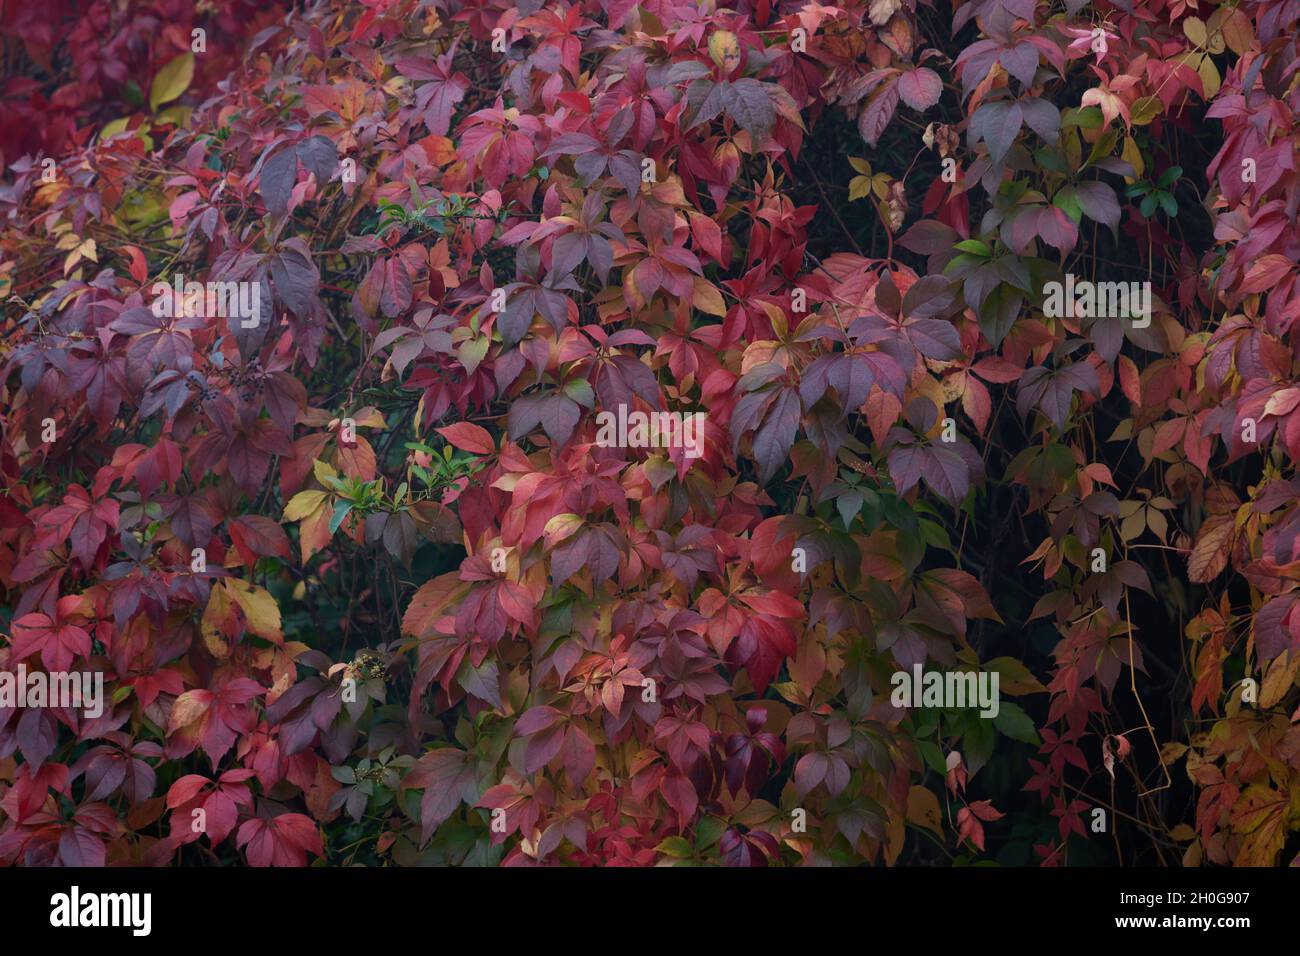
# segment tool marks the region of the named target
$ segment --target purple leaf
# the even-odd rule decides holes
[[[892,80],[881,88],[870,101],[859,116],[859,131],[868,145],[875,147],[893,115],[899,99],[898,80]]]
[[[1118,226],[1120,215],[1120,208],[1114,192],[1107,184],[1097,181],[1086,181],[1078,184],[1076,188],[1076,198],[1083,213],[1092,219],[1114,229]]]
[[[286,214],[288,201],[296,178],[297,160],[296,148],[285,146],[264,162],[260,175],[259,190],[270,213],[277,218]]]
[[[1020,131],[1023,116],[1020,103],[1015,101],[1000,101],[987,103],[980,107],[973,116],[970,128],[977,141],[982,139],[988,147],[990,158],[996,164],[1000,164]]]
[[[801,417],[801,406],[797,396],[793,390],[786,389],[780,392],[763,422],[753,435],[753,454],[760,467],[760,475],[763,482],[768,481],[784,461],[794,441]]]
[[[922,111],[934,105],[939,101],[943,88],[941,79],[935,72],[927,68],[921,67],[902,74],[898,81],[898,93],[902,100],[911,108]]]

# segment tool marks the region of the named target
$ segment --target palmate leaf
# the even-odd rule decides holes
[[[904,373],[897,360],[885,352],[856,349],[850,352],[819,356],[804,372],[801,378],[799,393],[805,406],[812,407],[826,392],[827,388],[835,388],[843,412],[847,414],[859,408],[867,399],[873,387],[878,383],[886,390],[901,396]]]
[[[752,134],[758,142],[767,138],[775,121],[776,112],[765,85],[757,80],[749,78],[742,78],[726,85],[724,93],[724,109],[743,129]]]
[[[777,118],[777,106],[774,100],[785,93],[780,87],[745,76],[739,79],[718,81],[699,79],[692,83],[687,92],[692,127],[726,114],[758,142],[766,140],[770,134]]]
[[[798,429],[801,417],[801,407],[798,395],[792,389],[780,389],[762,423],[754,432],[752,443],[754,456],[760,467],[760,480],[767,481],[786,460]]]
[[[1018,382],[1017,409],[1022,416],[1027,415],[1030,409],[1037,406],[1058,429],[1063,429],[1069,414],[1073,396],[1077,390],[1095,395],[1100,390],[1096,370],[1085,362],[1077,362],[1052,370],[1040,365],[1026,370]]]
[[[897,493],[901,496],[923,480],[928,487],[950,504],[956,506],[964,499],[972,484],[972,477],[982,474],[982,460],[965,441],[956,443],[921,443],[900,445],[889,452],[887,460]]]
[[[443,747],[429,752],[420,757],[403,782],[403,788],[419,789],[424,792],[420,802],[421,834],[426,841],[436,828],[462,803],[473,804],[478,798],[474,766],[467,753],[452,747]]]
[[[1286,773],[1298,765],[1300,613],[1291,587],[1300,525],[1297,282],[1291,4],[1209,5],[1162,26],[1135,5],[975,0],[938,13],[906,0],[723,9],[623,0],[453,12],[418,2],[271,1],[224,16],[187,9],[161,25],[150,4],[116,4],[91,43],[41,44],[87,32],[61,5],[12,5],[21,47],[5,100],[0,297],[13,307],[0,364],[0,597],[11,638],[6,669],[85,668],[105,676],[105,710],[0,706],[4,783],[0,864],[425,865],[848,865],[959,861],[1168,862],[1263,865],[1292,862],[1297,822]],[[1162,300],[1147,329],[1120,318],[1042,315],[1043,284],[1069,269],[1096,281],[1152,280]],[[889,675],[912,667],[1002,674],[999,714],[891,708]],[[602,447],[592,417],[619,406],[704,413],[703,453]],[[1180,793],[1148,827],[1088,840],[1087,811],[1108,799],[1095,754],[1160,788],[1165,768]],[[262,312],[250,329],[236,317],[154,314],[154,286],[186,279],[258,283]],[[1134,727],[1132,691],[1145,701],[1162,752],[1101,735]],[[859,215],[843,215],[845,196],[878,200],[888,236]],[[1001,481],[984,499],[972,427]],[[846,163],[845,120],[876,148]],[[208,27],[205,57],[184,54],[192,26]],[[348,414],[368,435],[344,441]]]

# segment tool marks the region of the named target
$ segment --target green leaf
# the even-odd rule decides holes
[[[987,763],[994,749],[996,737],[995,729],[987,721],[977,717],[963,738],[965,744],[964,757],[971,776],[977,774]]]
[[[151,110],[156,111],[159,106],[176,99],[184,93],[192,80],[194,71],[194,57],[191,51],[171,59],[156,75],[151,86],[149,99]]]
[[[1076,188],[1070,184],[1058,190],[1051,203],[1062,210],[1076,225],[1081,221],[1082,209],[1078,200]]]
[[[467,374],[472,374],[486,356],[490,346],[490,340],[485,336],[480,336],[475,338],[467,339],[458,347],[458,359],[465,368]]]
[[[331,534],[335,533],[353,507],[353,502],[343,499],[336,503],[331,519],[329,527]]]
[[[712,816],[701,818],[696,825],[695,834],[696,849],[705,850],[713,846],[721,837],[725,829],[724,821]]]
[[[1020,292],[1005,282],[1000,284],[988,295],[978,310],[978,322],[981,330],[995,348],[999,346],[1014,324],[1025,299]]]
[[[1062,118],[1062,126],[1075,126],[1085,129],[1098,129],[1102,124],[1103,118],[1101,110],[1096,105],[1066,110]]]
[[[991,255],[989,248],[985,243],[975,239],[967,239],[954,244],[954,248],[964,253],[987,258]]]
[[[143,105],[144,99],[143,93],[139,85],[134,79],[129,79],[123,88],[123,98],[127,104],[133,107],[138,107]]]
[[[939,747],[931,741],[916,741],[917,748],[928,766],[938,774],[943,775],[947,773],[946,763]]]
[[[999,732],[1009,738],[1023,742],[1037,745],[1041,742],[1032,720],[1017,704],[1007,701],[1000,702],[998,715],[994,719],[994,725]]]
[[[1130,122],[1136,126],[1143,126],[1152,122],[1163,111],[1163,104],[1157,96],[1145,96],[1138,99],[1130,109]]]
[[[977,256],[965,253],[956,256],[946,264],[943,270],[943,275],[952,275],[959,272],[962,268],[967,267],[971,268],[982,265],[987,260],[987,256]]]
[[[1068,175],[1069,169],[1061,153],[1057,150],[1040,147],[1034,151],[1035,161],[1040,168],[1063,175]]]
[[[694,851],[689,842],[680,836],[671,836],[662,841],[655,849],[658,852],[675,858],[682,859],[691,857]]]
[[[943,526],[932,521],[920,520],[918,526],[923,538],[928,545],[943,550],[951,552],[952,548],[950,538]]]
[[[1092,148],[1085,166],[1090,166],[1102,159],[1112,154],[1118,140],[1118,131],[1111,129],[1097,139]]]
[[[594,390],[586,379],[579,378],[571,380],[564,385],[563,390],[568,397],[584,407],[590,409],[594,408],[595,398]]]

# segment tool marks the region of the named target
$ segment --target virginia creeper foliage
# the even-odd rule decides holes
[[[974,862],[1274,865],[1300,860],[1300,236],[1298,0],[843,0],[383,0],[229,4],[60,2],[5,5],[0,134],[0,669],[103,674],[104,710],[0,705],[0,860],[10,864],[894,865]],[[894,705],[890,675],[916,668],[997,673],[998,713]],[[598,441],[598,414],[619,409],[701,416],[699,451]],[[1151,284],[1147,322],[1052,308],[1046,288],[1065,279]],[[256,293],[251,318],[183,308],[185,282],[237,284]],[[181,290],[175,310],[156,309],[161,287]]]

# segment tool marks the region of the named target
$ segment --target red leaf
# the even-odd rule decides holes
[[[469,422],[458,422],[451,425],[434,429],[456,448],[478,455],[491,455],[496,453],[496,446],[489,432],[480,426]]]
[[[267,556],[277,556],[286,560],[290,559],[290,543],[282,527],[276,522],[268,517],[257,515],[245,515],[234,520],[230,526],[231,537],[242,562],[248,567],[253,567],[258,557]]]
[[[299,867],[307,865],[307,855],[323,856],[322,842],[315,823],[307,816],[297,813],[287,813],[270,819],[250,819],[240,826],[236,841],[237,847],[246,849],[249,864],[258,867],[278,866]]]

